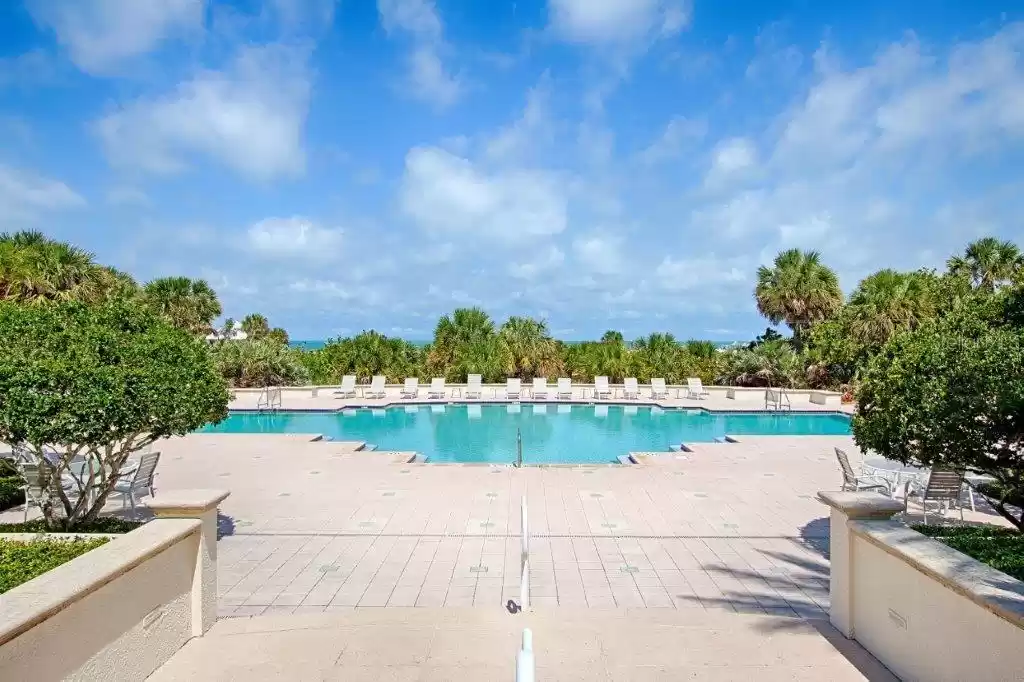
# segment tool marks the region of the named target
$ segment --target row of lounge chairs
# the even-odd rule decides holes
[[[549,386],[547,378],[534,378],[529,392],[532,399],[548,399],[552,394],[558,399],[572,399],[574,388],[570,378],[558,378],[555,386]],[[460,393],[460,397],[470,399],[483,397],[482,377],[478,374],[469,374],[465,389],[455,387]],[[373,377],[370,384],[363,392],[363,398],[385,398],[386,377],[378,375]],[[446,380],[441,377],[434,377],[426,391],[428,399],[443,399],[447,397]],[[705,399],[708,395],[699,378],[687,379],[686,399]],[[595,377],[594,398],[613,398],[613,392],[606,376]],[[419,398],[420,392],[419,378],[406,378],[400,396],[405,399]],[[519,378],[508,378],[504,390],[504,397],[508,399],[519,399],[524,391]],[[356,397],[356,376],[347,374],[342,379],[338,395],[342,397]],[[626,399],[640,399],[640,388],[636,378],[625,378],[621,395]],[[663,378],[652,378],[651,383],[651,399],[667,399],[670,393]],[[497,389],[493,389],[493,397],[497,397]],[[677,392],[677,398],[682,394]]]

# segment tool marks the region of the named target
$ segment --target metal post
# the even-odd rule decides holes
[[[522,443],[521,430],[517,427],[517,467],[521,469],[523,465],[522,448]]]
[[[528,525],[528,514],[525,494],[521,499],[521,573],[520,596],[520,609],[526,609],[530,607],[530,572],[529,549],[530,541]]]
[[[532,633],[530,629],[524,629],[522,639],[522,646],[517,655],[516,668],[516,682],[534,682],[535,677],[534,664],[534,656],[532,644]]]

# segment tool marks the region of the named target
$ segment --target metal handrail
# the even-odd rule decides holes
[[[522,468],[523,464],[522,448],[522,444],[521,429],[517,428],[517,457],[516,464],[517,468]]]
[[[520,609],[524,609],[529,608],[530,602],[530,581],[529,558],[529,545],[528,512],[526,498],[524,495],[521,502],[521,573],[520,596]]]
[[[524,629],[522,637],[522,645],[516,659],[516,682],[534,682],[535,676],[535,665],[532,641],[532,633],[530,629]]]

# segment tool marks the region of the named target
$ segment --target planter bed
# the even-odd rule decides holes
[[[989,527],[965,526],[937,526],[915,525],[913,529],[934,539],[1018,580],[1024,581],[1024,534],[1013,529]]]
[[[0,539],[0,595],[77,557],[108,542],[110,538],[100,537],[87,539],[77,538],[48,539],[44,537],[28,541]]]

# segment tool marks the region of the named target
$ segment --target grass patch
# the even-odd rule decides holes
[[[88,524],[78,524],[71,532],[87,534],[92,533],[117,534],[127,533],[141,526],[145,522],[128,520],[111,517],[102,517]],[[0,533],[30,533],[67,532],[64,527],[48,528],[41,518],[23,523],[0,523]]]
[[[1024,581],[1024,534],[1012,529],[970,526],[926,526],[922,524],[913,526],[914,529],[1017,579]]]
[[[0,540],[0,594],[4,593],[109,541],[107,538],[65,540],[53,539],[48,540],[18,541]]]

